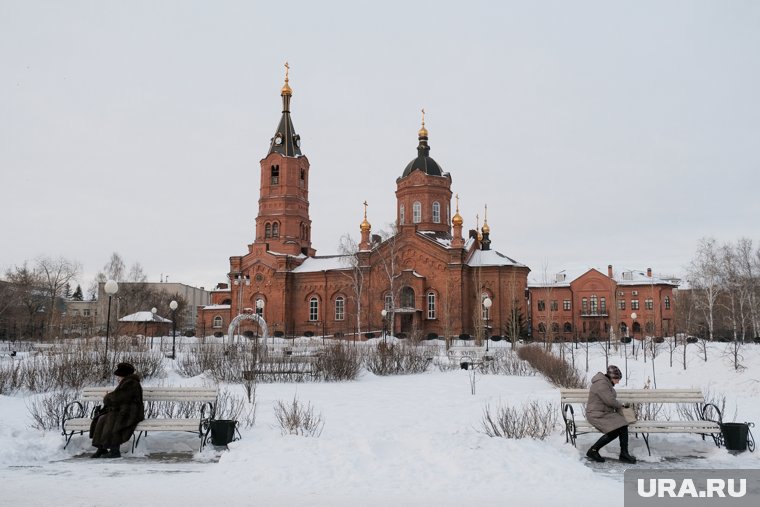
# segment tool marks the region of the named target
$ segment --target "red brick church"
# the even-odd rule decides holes
[[[525,326],[527,319],[526,295],[528,267],[491,248],[490,230],[485,216],[481,230],[464,231],[457,200],[452,218],[452,178],[430,155],[429,136],[423,119],[418,135],[417,154],[396,179],[397,216],[395,233],[385,239],[373,234],[365,213],[359,228],[361,236],[355,252],[319,257],[312,246],[309,207],[310,160],[301,152],[300,135],[296,133],[291,116],[291,91],[287,74],[281,92],[283,112],[267,153],[260,163],[260,194],[255,236],[244,254],[231,257],[227,283],[220,284],[212,294],[212,305],[199,307],[196,331],[205,335],[226,331],[231,319],[245,311],[261,313],[272,333],[295,336],[313,333],[317,336],[361,336],[370,331],[378,333],[385,328],[400,336],[423,338],[433,335],[455,337],[465,333],[473,337],[510,334],[506,330]],[[254,329],[251,321],[241,329]]]

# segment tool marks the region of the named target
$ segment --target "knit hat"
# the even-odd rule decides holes
[[[134,366],[128,363],[119,363],[114,373],[115,376],[124,377],[133,374],[135,370]]]
[[[621,371],[617,366],[613,365],[609,365],[607,368],[607,373],[606,371],[607,376],[611,379],[622,379],[622,375]]]

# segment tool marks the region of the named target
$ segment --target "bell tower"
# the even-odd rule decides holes
[[[293,92],[289,85],[289,66],[286,61],[285,82],[281,90],[283,109],[279,124],[270,144],[268,155],[261,161],[259,210],[256,219],[256,234],[255,243],[266,243],[269,251],[285,254],[314,256],[316,252],[311,245],[311,221],[309,215],[308,186],[309,178],[309,160],[301,153],[300,138],[294,129],[290,114],[290,102]]]

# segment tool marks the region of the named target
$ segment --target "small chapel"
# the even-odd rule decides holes
[[[318,257],[312,245],[309,200],[310,162],[301,150],[300,136],[295,130],[291,115],[292,90],[287,70],[281,92],[282,114],[265,156],[260,163],[260,193],[253,240],[243,255],[230,256],[229,278],[212,292],[212,304],[198,307],[196,331],[204,335],[226,333],[231,320],[240,314],[255,312],[266,321],[270,334],[277,336],[316,336],[359,339],[387,333],[403,338],[463,337],[476,339],[501,336],[514,338],[527,332],[527,291],[528,267],[493,248],[486,212],[481,227],[464,232],[457,196],[452,210],[452,177],[430,155],[429,135],[423,115],[415,157],[406,165],[396,181],[396,216],[394,232],[387,237],[374,236],[366,212],[359,226],[360,240],[352,252]],[[258,325],[248,320],[242,322],[240,332],[252,333]]]

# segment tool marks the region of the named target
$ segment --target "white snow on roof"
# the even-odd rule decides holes
[[[573,270],[563,270],[557,273],[545,276],[542,274],[537,278],[530,278],[528,285],[530,287],[569,287],[570,283],[586,273],[591,269],[595,269],[607,277],[607,269],[592,268],[588,268],[584,270],[577,269]],[[640,286],[641,285],[666,285],[679,286],[679,280],[661,278],[656,276],[648,277],[645,271],[635,270],[625,270],[621,271],[614,271],[613,278],[618,285]]]
[[[220,304],[216,305],[207,305],[202,308],[205,310],[223,310],[230,309],[231,305],[227,304]]]
[[[141,311],[133,314],[128,315],[119,319],[119,322],[152,322],[167,323],[171,323],[172,321],[159,316],[154,314],[150,311]]]
[[[332,270],[346,270],[350,269],[349,260],[348,262],[347,256],[335,255],[337,256],[319,257],[309,257],[299,266],[291,271],[295,273],[318,272]]]
[[[507,266],[507,265],[524,267],[524,265],[495,250],[475,250],[472,256],[467,263],[467,265],[472,267],[487,266]]]

